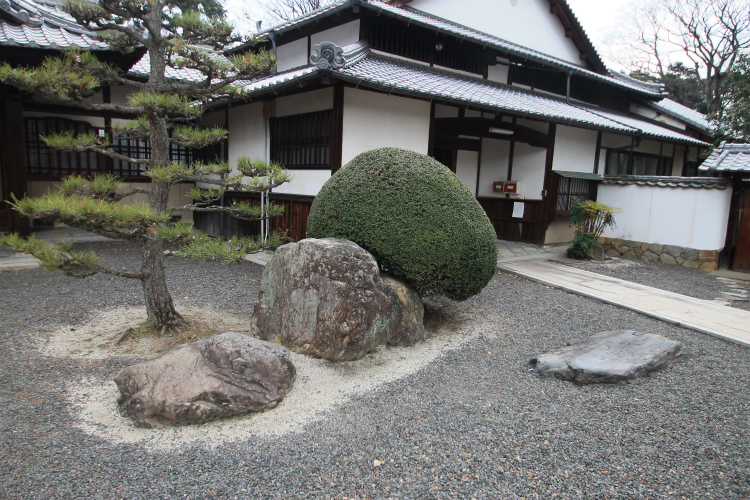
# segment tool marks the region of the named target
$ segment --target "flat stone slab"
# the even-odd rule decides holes
[[[682,344],[659,335],[639,332],[631,330],[616,330],[598,333],[587,339],[581,340],[557,351],[532,358],[529,363],[535,372],[542,376],[554,377],[579,384],[602,383],[616,383],[644,376],[667,365],[683,354]]]

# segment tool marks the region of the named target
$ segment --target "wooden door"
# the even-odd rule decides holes
[[[743,184],[741,189],[738,228],[733,260],[732,265],[732,269],[738,271],[750,271],[750,185]]]

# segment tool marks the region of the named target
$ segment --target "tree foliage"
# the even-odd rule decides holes
[[[99,112],[114,112],[131,116],[132,120],[114,127],[110,136],[62,134],[46,136],[44,140],[49,148],[73,151],[91,151],[140,166],[144,174],[152,179],[149,187],[127,189],[113,176],[71,177],[64,179],[60,190],[35,199],[15,200],[15,208],[26,216],[51,221],[59,221],[106,236],[140,242],[143,246],[143,261],[139,270],[125,272],[106,268],[97,259],[76,254],[67,247],[54,248],[37,242],[23,243],[14,236],[3,238],[0,242],[34,254],[48,267],[81,277],[101,272],[142,280],[148,316],[147,325],[166,330],[183,325],[184,321],[174,308],[164,274],[164,244],[194,241],[189,223],[169,224],[174,211],[221,211],[245,220],[264,219],[279,213],[279,208],[272,206],[262,211],[247,202],[221,206],[214,205],[227,190],[266,191],[290,179],[283,166],[242,158],[234,170],[224,163],[195,163],[188,165],[169,161],[170,143],[192,148],[206,147],[225,139],[227,132],[219,128],[204,129],[195,125],[207,100],[241,95],[242,90],[232,85],[239,80],[247,80],[270,71],[276,62],[271,55],[264,53],[246,53],[229,58],[220,55],[221,49],[236,41],[231,26],[215,14],[224,14],[216,0],[101,0],[96,4],[81,0],[67,0],[62,8],[112,48],[125,52],[144,46],[150,62],[150,72],[147,82],[131,80],[91,53],[74,50],[47,59],[38,68],[13,68],[6,64],[0,67],[0,81],[42,97]],[[169,187],[180,182],[212,185],[212,189],[196,188],[190,193],[194,200],[178,207],[168,207]],[[89,99],[107,85],[126,85],[132,90],[125,103],[98,103]],[[150,158],[131,158],[114,149],[115,141],[122,138],[148,141]],[[193,76],[182,80],[168,78],[168,67],[190,69]],[[144,204],[119,205],[118,201],[135,194],[146,194],[148,202]]]
[[[598,239],[606,228],[615,226],[615,214],[620,213],[621,210],[602,203],[589,200],[582,201],[573,199],[573,204],[569,212],[570,225],[575,227],[575,235],[571,245],[567,250],[568,255],[574,258],[585,259],[591,258],[598,243]]]
[[[723,138],[728,138],[733,141],[750,142],[750,56],[742,55],[730,74],[730,87],[726,97],[727,105],[722,117],[719,121],[719,132]]]
[[[360,154],[332,176],[322,187],[311,208],[307,225],[307,238],[333,237],[353,241],[372,254],[382,269],[402,279],[420,291],[438,293],[455,300],[464,300],[480,292],[494,275],[496,269],[498,245],[495,231],[487,216],[471,192],[454,173],[432,158],[415,152],[396,148],[380,148]]]

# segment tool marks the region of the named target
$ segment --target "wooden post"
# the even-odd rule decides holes
[[[335,173],[341,168],[342,164],[343,132],[344,95],[344,86],[339,83],[334,86],[334,92],[333,115],[331,127],[331,174]]]
[[[543,187],[545,194],[543,197],[542,212],[542,219],[537,243],[543,246],[545,239],[546,231],[550,223],[555,219],[555,215],[557,200],[557,188],[553,183],[554,180],[552,171],[556,132],[556,123],[550,123],[548,132],[549,142],[547,147],[547,151],[545,165],[545,173]]]
[[[0,165],[2,177],[2,209],[7,211],[7,223],[9,231],[18,233],[23,236],[29,236],[31,225],[29,219],[20,215],[7,204],[12,200],[12,195],[19,199],[26,196],[28,187],[26,172],[22,103],[20,97],[14,94],[7,88],[0,88]]]

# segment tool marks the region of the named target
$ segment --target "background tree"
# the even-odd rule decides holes
[[[613,57],[626,67],[645,73],[655,75],[679,101],[686,105],[695,97],[697,87],[704,103],[699,109],[719,119],[724,109],[723,96],[727,89],[729,74],[740,53],[750,47],[750,3],[746,0],[649,0],[635,5],[620,33],[615,35],[611,43],[614,53]]]
[[[733,141],[750,142],[750,56],[742,55],[735,64],[730,74],[730,88],[725,98],[726,106],[722,118],[719,122],[719,131],[723,138],[729,138]]]
[[[201,103],[209,99],[242,95],[241,91],[230,85],[240,79],[248,79],[270,70],[275,62],[270,55],[247,53],[227,59],[216,54],[233,40],[232,27],[222,20],[209,17],[195,10],[182,11],[178,3],[167,0],[100,0],[99,5],[79,0],[65,3],[63,8],[82,25],[119,50],[127,51],[136,46],[145,47],[150,60],[150,74],[147,82],[130,81],[109,65],[101,62],[90,52],[71,51],[58,58],[48,58],[39,68],[12,68],[7,65],[0,67],[0,80],[43,97],[76,105],[84,109],[133,115],[134,119],[113,129],[113,139],[125,137],[148,142],[150,159],[131,158],[115,151],[111,138],[94,135],[53,134],[44,138],[49,148],[76,151],[94,151],[110,157],[140,165],[151,179],[150,188],[135,188],[122,192],[120,182],[112,176],[98,176],[92,179],[73,177],[65,179],[60,191],[39,198],[16,201],[16,209],[30,217],[61,222],[109,237],[140,242],[144,248],[140,270],[128,272],[105,268],[93,254],[73,251],[68,247],[53,247],[36,240],[25,241],[12,234],[1,242],[38,256],[46,267],[82,277],[101,272],[123,277],[138,279],[142,282],[147,312],[146,326],[166,331],[186,324],[175,308],[167,286],[164,267],[164,243],[191,240],[192,223],[170,224],[171,215],[175,210],[222,211],[248,221],[276,216],[280,210],[273,206],[262,212],[250,203],[236,203],[225,208],[211,205],[227,189],[265,191],[288,180],[288,174],[278,165],[240,160],[235,175],[225,163],[183,165],[169,160],[170,143],[197,149],[224,140],[228,132],[219,128],[203,129],[189,124],[201,115]],[[180,207],[168,208],[169,187],[178,182],[209,182],[213,189],[192,189],[191,196],[195,202]],[[125,104],[95,104],[87,100],[105,85],[128,85],[133,89]],[[197,77],[192,81],[172,81],[166,78],[167,66],[190,69]],[[137,192],[148,195],[148,204],[118,205],[118,201]],[[180,5],[194,7],[203,6],[203,12],[210,13],[212,3],[184,0]]]
[[[268,21],[273,24],[279,24],[293,19],[308,13],[332,2],[332,0],[272,0],[263,2]]]

